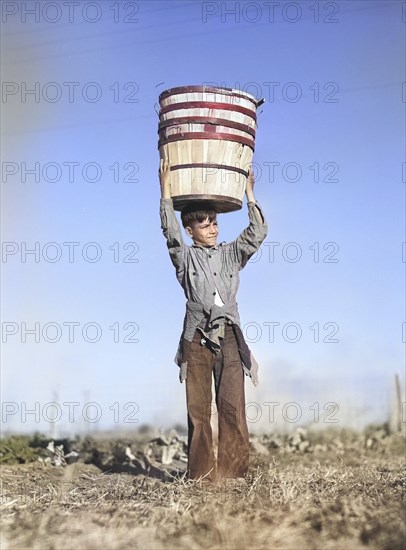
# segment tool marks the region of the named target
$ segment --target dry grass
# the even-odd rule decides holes
[[[152,478],[121,473],[102,473],[95,465],[78,463],[61,468],[38,463],[2,466],[2,525],[5,550],[28,548],[35,549],[121,550],[126,549],[154,550],[163,549],[254,549],[368,549],[403,550],[405,546],[405,467],[404,440],[373,450],[351,448],[340,452],[330,452],[319,454],[284,454],[276,451],[265,457],[253,455],[249,475],[243,481],[231,480],[217,485],[186,481],[180,478],[165,482]]]

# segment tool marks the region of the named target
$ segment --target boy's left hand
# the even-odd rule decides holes
[[[252,168],[252,166],[250,166],[248,171],[248,175],[246,185],[246,190],[247,202],[256,202],[255,199],[253,190],[255,181],[254,180],[254,174]]]

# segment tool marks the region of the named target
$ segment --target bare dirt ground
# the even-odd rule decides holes
[[[327,446],[323,452],[301,453],[274,449],[262,454],[253,451],[249,475],[242,481],[226,481],[219,484],[185,481],[181,476],[165,480],[140,474],[104,472],[93,464],[79,462],[59,467],[38,462],[23,464],[2,464],[2,487],[2,546],[3,550],[26,549],[106,550],[211,549],[243,550],[278,549],[290,550],[305,549],[370,549],[403,550],[406,544],[405,517],[405,439],[390,436],[383,444],[342,446],[336,449]]]

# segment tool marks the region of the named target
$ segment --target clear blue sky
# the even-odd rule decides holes
[[[213,83],[241,89],[266,98],[259,119],[254,160],[257,174],[255,191],[271,228],[262,250],[242,272],[238,300],[243,329],[260,366],[260,385],[256,390],[246,378],[247,401],[257,403],[250,412],[250,429],[272,430],[282,418],[282,404],[297,402],[304,422],[312,419],[312,403],[338,402],[340,423],[360,426],[369,421],[386,419],[395,373],[405,375],[405,338],[401,334],[405,316],[405,258],[401,254],[405,235],[405,179],[401,172],[405,157],[405,57],[405,26],[401,1],[279,2],[272,10],[267,2],[184,2],[83,2],[70,14],[66,6],[58,13],[48,2],[26,3],[39,9],[35,15],[23,13],[23,2],[3,2],[2,45],[3,98],[2,103],[2,319],[3,325],[2,398],[9,406],[3,429],[49,429],[46,404],[55,400],[64,412],[57,426],[60,433],[90,425],[80,418],[84,404],[96,401],[101,417],[92,429],[129,427],[123,416],[136,410],[131,418],[161,426],[185,422],[185,387],[178,382],[178,370],[173,361],[182,327],[185,303],[160,231],[156,103],[161,90],[180,85]],[[219,216],[221,240],[232,241],[247,224],[246,205],[241,211]],[[91,344],[81,334],[86,323],[95,323],[101,332],[100,340]],[[24,322],[29,329],[39,322],[39,343],[30,334],[23,342]],[[279,402],[275,422],[269,420],[267,402]],[[39,243],[39,261],[21,251]],[[64,402],[78,402],[71,425]],[[39,421],[23,413],[39,402]],[[73,340],[69,342],[68,322],[78,323]],[[101,259],[92,263],[82,257],[93,258],[97,248],[86,243],[96,243]],[[54,343],[45,340],[56,338],[55,323],[60,327],[60,340]],[[70,263],[67,242],[76,243]],[[32,173],[23,174],[37,165],[39,182]],[[137,342],[123,342],[134,331]],[[89,326],[88,339],[94,338],[95,329]],[[277,323],[272,340],[269,324]],[[61,251],[59,262],[48,261]],[[139,261],[122,262],[126,256]]]

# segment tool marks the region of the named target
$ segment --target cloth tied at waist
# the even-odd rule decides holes
[[[243,368],[246,374],[250,376],[255,386],[259,383],[257,378],[258,365],[246,343],[240,327],[240,322],[237,303],[234,301],[226,303],[222,306],[214,304],[209,308],[195,302],[188,300],[186,304],[186,314],[184,324],[184,329],[180,340],[178,350],[175,358],[175,362],[180,368],[180,381],[186,380],[187,364],[191,343],[194,337],[195,331],[199,330],[206,342],[209,348],[215,353],[219,353],[221,349],[221,340],[225,334],[225,327],[226,323],[232,326],[235,335],[240,356]]]

